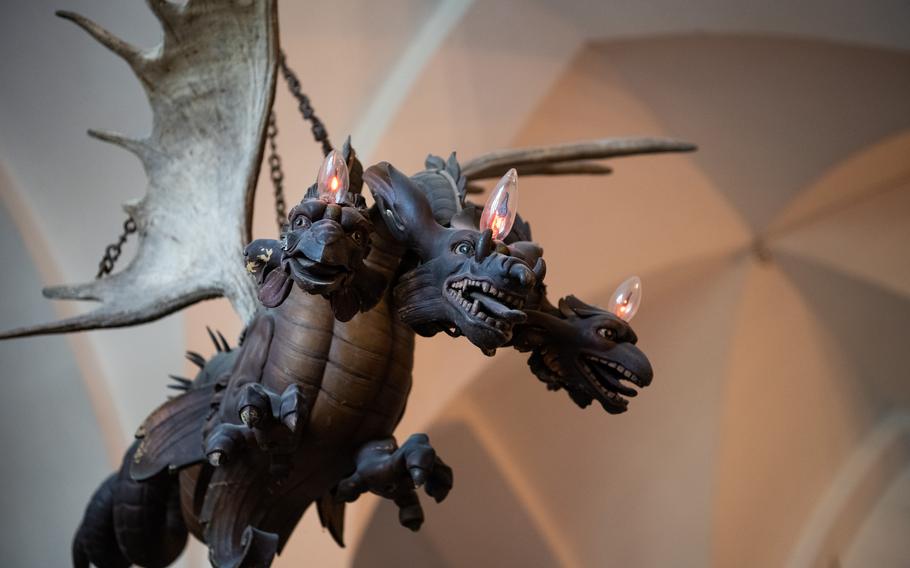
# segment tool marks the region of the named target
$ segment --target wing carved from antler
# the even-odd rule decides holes
[[[501,177],[509,168],[516,168],[519,175],[570,175],[575,174],[596,175],[610,174],[612,169],[595,161],[611,158],[656,153],[693,151],[696,147],[691,143],[669,139],[657,138],[608,138],[567,144],[506,150],[488,153],[469,161],[462,166],[462,173],[469,181]]]
[[[148,0],[148,4],[163,26],[164,38],[162,44],[145,52],[116,37],[85,17],[69,12],[57,12],[60,17],[73,21],[128,64],[146,92],[153,115],[152,133],[144,139],[131,139],[114,133],[90,130],[90,136],[122,147],[139,157],[149,180],[145,197],[123,206],[137,224],[140,242],[136,256],[123,271],[88,283],[45,288],[47,298],[100,301],[100,306],[85,314],[55,322],[21,328],[0,334],[2,338],[127,326],[155,320],[203,299],[226,296],[246,322],[259,307],[254,286],[241,263],[243,246],[249,241],[252,201],[261,160],[268,116],[274,94],[278,45],[276,0],[190,0],[183,6],[164,0]]]

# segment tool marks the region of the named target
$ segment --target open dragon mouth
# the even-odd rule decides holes
[[[471,321],[488,327],[503,333],[510,331],[513,325],[522,321],[526,318],[526,314],[522,311],[525,301],[525,297],[508,291],[497,289],[491,282],[484,280],[478,280],[465,277],[449,281],[446,285],[446,294],[451,302],[462,309]]]
[[[630,397],[636,397],[638,392],[634,387],[642,388],[646,386],[645,382],[632,371],[615,361],[593,356],[583,356],[580,361],[580,365],[589,381],[598,392],[609,401],[624,407],[628,405],[629,401],[623,395]]]
[[[304,256],[289,257],[285,261],[290,269],[292,277],[299,283],[307,283],[313,285],[327,286],[333,284],[349,272],[347,267],[339,265],[328,265],[310,259]]]

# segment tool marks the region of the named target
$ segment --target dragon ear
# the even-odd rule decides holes
[[[473,203],[468,202],[464,205],[463,209],[451,218],[450,223],[451,227],[455,229],[460,229],[477,230],[479,226],[482,209]]]
[[[446,230],[435,221],[429,202],[416,184],[407,176],[385,161],[368,168],[364,173],[363,178],[372,193],[388,229],[395,238],[416,247],[423,259],[433,256],[436,245]]]
[[[278,240],[266,239],[257,239],[248,245],[244,250],[244,254],[246,269],[255,279],[258,286],[258,298],[264,306],[272,308],[281,304],[288,296],[292,287],[292,281],[286,271],[281,268],[281,244]]]
[[[601,308],[585,303],[573,295],[568,296],[560,299],[558,304],[560,312],[567,317],[574,315],[578,317],[588,317],[596,315],[601,315],[607,312]]]

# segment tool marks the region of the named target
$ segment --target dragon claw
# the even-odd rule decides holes
[[[205,447],[205,454],[210,464],[215,467],[220,467],[229,461],[233,455],[241,451],[251,443],[250,431],[246,427],[233,424],[217,424],[206,438]]]
[[[367,491],[392,500],[399,506],[399,523],[415,532],[423,524],[424,514],[417,497],[416,489],[423,487],[428,495],[439,503],[447,496],[452,487],[453,479],[451,468],[440,459],[425,434],[415,434],[408,438],[402,446],[398,447],[393,438],[372,441],[362,447],[356,459],[357,467],[352,475],[340,481],[335,493],[339,500],[351,502]]]
[[[415,487],[420,487],[425,483],[427,475],[426,471],[419,467],[410,467],[409,470],[412,479],[414,483]]]
[[[241,408],[240,415],[241,421],[250,428],[255,428],[261,419],[261,415],[259,409],[251,405]]]
[[[214,427],[206,438],[205,452],[210,464],[216,467],[223,465],[241,451],[250,450],[266,452],[276,459],[282,454],[292,453],[296,447],[300,428],[304,423],[301,417],[307,417],[308,411],[305,399],[296,384],[288,386],[280,396],[258,383],[253,382],[242,385],[235,403],[229,405],[221,416],[221,422]]]

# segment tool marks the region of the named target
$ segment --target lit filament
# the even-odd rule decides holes
[[[336,150],[332,150],[325,158],[320,168],[317,180],[317,194],[321,200],[330,202],[341,203],[345,201],[349,186],[349,175],[347,166],[340,152]]]
[[[480,230],[490,229],[494,239],[501,240],[509,234],[516,218],[518,203],[517,178],[517,172],[513,167],[502,177],[493,190],[486,204],[480,219]]]
[[[507,221],[507,216],[498,213],[494,215],[490,225],[493,235],[494,239],[501,239],[502,235],[506,234],[505,228]]]
[[[631,320],[635,315],[640,307],[642,294],[641,287],[641,279],[637,276],[632,276],[621,283],[611,297],[606,309],[627,322]]]

